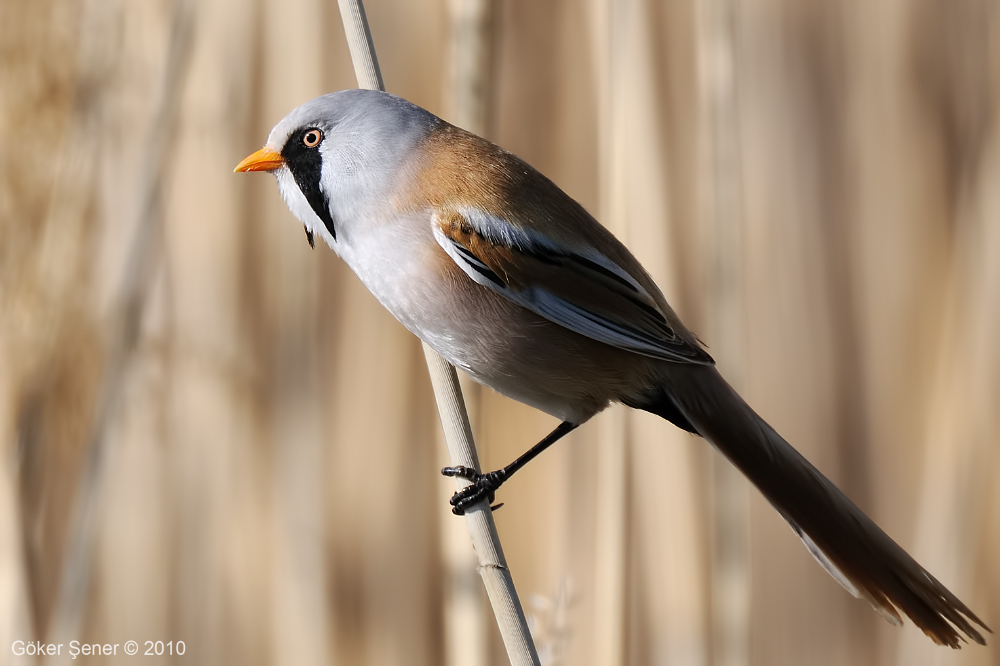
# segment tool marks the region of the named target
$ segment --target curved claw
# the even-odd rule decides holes
[[[506,473],[503,469],[483,474],[479,474],[462,466],[457,468],[445,468],[442,473],[449,476],[456,476],[467,479],[472,482],[469,486],[455,493],[450,500],[452,511],[455,515],[464,515],[467,510],[480,502],[485,501],[492,504],[495,496],[495,492],[506,479]]]
[[[474,468],[462,466],[456,466],[452,467],[446,467],[441,470],[442,475],[457,478],[463,478],[472,481],[479,475]]]

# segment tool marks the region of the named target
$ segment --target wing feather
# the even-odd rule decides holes
[[[574,251],[559,250],[539,238],[533,238],[521,230],[508,229],[508,233],[495,233],[502,221],[490,219],[488,224],[475,225],[469,216],[454,212],[435,216],[434,236],[446,252],[473,280],[552,321],[593,339],[650,357],[677,362],[711,364],[714,360],[699,346],[676,332],[653,297],[628,272],[592,248]]]

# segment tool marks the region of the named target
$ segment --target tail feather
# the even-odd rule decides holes
[[[965,639],[959,631],[976,643],[985,644],[984,638],[973,624],[991,633],[989,627],[887,535],[851,501],[751,409],[712,367],[672,365],[657,396],[641,407],[654,413],[676,414],[678,410],[689,423],[747,476],[798,534],[819,563],[853,595],[865,598],[889,621],[898,625],[900,609],[936,643],[958,648]]]

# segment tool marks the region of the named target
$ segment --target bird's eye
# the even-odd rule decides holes
[[[307,131],[303,136],[302,140],[304,145],[309,148],[316,147],[321,142],[323,135],[319,129],[314,128]]]

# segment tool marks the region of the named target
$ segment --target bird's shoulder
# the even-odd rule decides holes
[[[473,210],[509,225],[516,231],[544,238],[569,250],[597,249],[637,279],[646,273],[626,247],[588,213],[585,208],[544,175],[521,158],[482,137],[441,121],[426,136],[411,171],[408,186],[401,190],[402,208],[436,210],[441,217],[450,218],[457,212]]]
[[[522,159],[485,139],[442,121],[428,133],[407,178],[408,186],[401,189],[404,203],[396,208],[408,208],[407,214],[429,210],[440,233],[468,251],[513,289],[520,289],[533,282],[543,281],[569,297],[575,293],[623,282],[613,274],[620,269],[639,286],[652,307],[659,311],[667,328],[693,348],[699,347],[697,338],[684,327],[649,274],[626,247],[561,188]],[[589,277],[574,284],[569,283],[580,271],[554,270],[563,259]],[[581,292],[576,301],[586,300]]]

